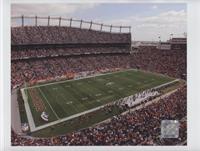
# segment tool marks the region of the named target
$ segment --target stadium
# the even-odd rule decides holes
[[[20,16],[11,19],[20,19],[22,26],[15,27],[11,27],[11,70],[12,104],[11,102],[12,115],[11,142],[13,146],[45,146],[80,145],[187,145],[187,101],[186,62],[187,38],[172,38],[166,42],[159,42],[155,45],[140,45],[136,47],[132,45],[133,37],[130,26],[117,26],[100,23],[56,17],[32,17]],[[161,135],[162,130],[161,123],[166,120],[179,121],[179,127],[178,136],[171,138],[165,137]],[[35,24],[30,26],[25,23],[27,19],[32,20]],[[58,25],[50,25],[52,20],[58,20]],[[39,20],[47,21],[45,25],[40,25]],[[64,21],[69,24],[63,25]]]

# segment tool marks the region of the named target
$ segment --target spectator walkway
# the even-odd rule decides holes
[[[11,122],[12,120],[11,124],[12,128],[15,132],[15,133],[19,134],[22,133],[21,128],[21,123],[19,110],[19,106],[17,100],[17,90],[15,90],[12,92],[11,103]]]

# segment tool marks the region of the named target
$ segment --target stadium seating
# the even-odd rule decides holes
[[[160,50],[155,47],[151,47],[145,46],[147,47],[140,47],[138,51],[136,53],[132,53],[130,63],[132,68],[139,68],[141,69],[159,73],[167,75],[173,77],[179,78],[186,79],[186,50]]]
[[[117,53],[127,53],[128,48],[124,47],[109,46],[105,47],[101,46],[101,47],[94,46],[92,47],[79,47],[65,48],[67,47],[61,48],[34,48],[16,49],[12,50],[11,54],[12,56],[12,60],[19,60],[35,58],[56,57],[57,56],[69,56],[73,55],[90,54],[100,54]]]
[[[87,44],[94,43],[102,44],[113,43],[122,43],[124,44],[131,43],[131,34],[129,33],[116,33],[112,34],[107,32],[93,31],[94,30],[83,29],[68,27],[47,26],[46,26],[27,26],[23,27],[12,27],[11,32],[11,41],[12,45],[18,45],[39,44],[82,44],[89,43]]]
[[[160,50],[155,47],[148,46],[144,47],[139,47],[137,52],[131,53],[131,34],[123,34],[109,33],[76,28],[62,27],[45,27],[35,26],[33,27],[17,27],[11,28],[11,41],[12,45],[11,64],[11,83],[12,89],[22,85],[25,81],[28,82],[48,79],[64,75],[68,73],[78,73],[84,71],[99,71],[105,69],[109,69],[118,68],[122,69],[137,68],[167,75],[178,78],[186,79],[186,50]],[[177,92],[163,99],[156,103],[132,113],[117,116],[112,118],[110,122],[99,125],[92,128],[87,128],[80,131],[52,138],[26,138],[17,134],[12,130],[11,144],[15,146],[22,145],[28,146],[47,145],[45,146],[54,145],[151,145],[158,144],[162,145],[175,144],[182,141],[187,137],[186,130],[186,122],[181,123],[180,139],[166,140],[161,141],[158,137],[160,130],[160,120],[169,118],[180,119],[186,116],[186,86],[180,88]]]

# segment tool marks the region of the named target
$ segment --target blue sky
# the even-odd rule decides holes
[[[168,11],[173,10],[175,11],[186,10],[186,5],[184,4],[161,4],[149,3],[145,4],[131,3],[126,4],[126,3],[115,4],[111,3],[107,3],[105,4],[97,5],[97,6],[91,9],[89,9],[86,11],[78,11],[74,13],[74,16],[78,18],[84,16],[84,18],[89,19],[104,19],[108,20],[111,19],[115,19],[132,15],[145,16],[149,16],[159,14],[159,13]]]
[[[109,24],[117,25],[121,25],[132,26],[132,37],[136,40],[157,40],[160,35],[162,40],[167,40],[172,32],[176,36],[183,36],[183,33],[186,32],[187,26],[186,20],[187,12],[187,5],[182,3],[120,3],[91,3],[87,4],[83,3],[79,3],[73,4],[74,3],[65,4],[61,4],[13,4],[11,8],[11,12],[12,16],[24,15],[55,16],[61,16],[63,17],[80,19]]]

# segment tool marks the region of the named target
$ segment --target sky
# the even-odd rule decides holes
[[[162,41],[166,41],[170,38],[170,34],[173,34],[173,37],[183,37],[185,32],[187,32],[187,5],[183,3],[87,3],[67,3],[55,4],[49,3],[51,4],[12,4],[11,9],[11,16],[19,16],[23,15],[28,16],[54,16],[59,17],[79,19],[101,23],[110,25],[125,26],[131,26],[132,40],[139,41],[157,41],[160,36]],[[18,24],[18,21],[12,19],[12,25]]]

